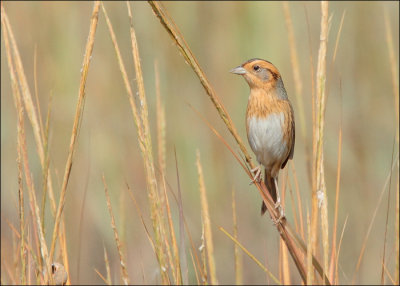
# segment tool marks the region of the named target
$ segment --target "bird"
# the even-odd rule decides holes
[[[275,208],[279,208],[281,216],[279,219],[284,216],[282,208],[280,204],[280,199],[277,181],[280,169],[285,167],[289,159],[293,159],[295,143],[295,122],[293,109],[288,97],[281,75],[276,67],[269,61],[258,58],[254,58],[247,61],[230,71],[231,73],[243,76],[250,88],[250,93],[247,106],[246,115],[246,131],[249,144],[257,159],[259,166],[251,170],[254,174],[254,178],[252,182],[261,181],[261,165],[265,167],[264,182],[275,204]],[[263,200],[261,210],[261,215],[263,215],[267,209]]]

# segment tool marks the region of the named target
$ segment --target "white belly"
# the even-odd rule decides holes
[[[283,139],[283,132],[282,128],[284,125],[284,113],[278,113],[270,114],[267,118],[263,119],[254,117],[248,120],[248,139],[251,147],[257,158],[257,161],[263,165],[268,169],[271,169],[273,164],[277,161],[282,161],[287,158],[283,158],[287,153],[287,146]]]

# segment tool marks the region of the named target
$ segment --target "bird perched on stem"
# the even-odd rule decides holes
[[[293,158],[295,139],[295,125],[293,109],[289,100],[280,74],[276,67],[271,63],[265,60],[255,58],[247,61],[241,65],[231,70],[232,73],[242,75],[247,82],[250,88],[250,94],[247,107],[246,116],[246,128],[248,140],[251,148],[255,154],[258,162],[265,167],[265,184],[275,203],[275,207],[279,208],[282,218],[284,214],[280,204],[280,198],[277,183],[279,170],[284,168],[288,160]],[[253,182],[261,180],[261,165],[251,170],[255,174]],[[264,214],[267,209],[263,201],[261,214]]]

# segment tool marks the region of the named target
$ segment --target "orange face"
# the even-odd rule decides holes
[[[245,62],[241,65],[231,70],[231,72],[239,75],[243,75],[243,76],[248,83],[251,88],[256,87],[261,87],[267,84],[275,84],[280,77],[280,74],[276,67],[271,63],[267,61],[260,59],[252,59]]]

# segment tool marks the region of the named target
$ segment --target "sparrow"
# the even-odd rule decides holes
[[[277,183],[279,171],[284,168],[288,160],[293,158],[295,142],[295,125],[293,109],[286,92],[281,75],[278,70],[271,62],[259,58],[255,58],[247,61],[229,72],[243,76],[250,88],[250,94],[247,107],[246,116],[246,127],[248,142],[255,155],[257,160],[260,165],[251,171],[255,174],[253,182],[257,181],[261,181],[261,164],[265,169],[264,182],[275,204],[275,208],[279,208],[281,213],[281,217],[283,217],[283,211],[280,205],[280,198]],[[266,205],[262,201],[261,216],[267,211]]]

